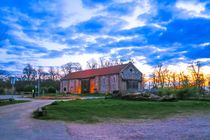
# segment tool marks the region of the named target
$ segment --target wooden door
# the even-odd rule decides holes
[[[81,79],[82,92],[83,93],[89,93],[90,91],[90,80],[88,79],[83,79],[82,81]]]

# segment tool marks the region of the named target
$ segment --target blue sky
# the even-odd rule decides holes
[[[208,0],[152,0],[29,0],[1,0],[0,7],[0,25],[1,33],[5,33],[4,40],[0,41],[0,68],[12,71],[21,71],[25,64],[29,63],[35,66],[59,66],[68,62],[80,62],[85,69],[87,60],[93,58],[97,59],[101,57],[116,59],[133,59],[138,68],[144,72],[148,72],[152,66],[162,63],[176,69],[184,68],[189,63],[193,61],[201,61],[206,69],[209,70],[210,60],[210,1]]]

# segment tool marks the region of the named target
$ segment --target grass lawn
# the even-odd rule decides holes
[[[22,103],[27,102],[29,101],[21,100],[15,100],[11,101],[7,100],[0,100],[0,106],[8,105],[13,104]]]
[[[41,119],[60,120],[74,122],[87,123],[91,123],[107,121],[115,121],[121,119],[158,119],[163,118],[182,113],[192,113],[197,112],[210,111],[210,102],[202,101],[189,101],[167,102],[159,102],[137,101],[118,100],[110,99],[97,99],[95,100],[77,100],[71,101],[59,102],[55,105],[49,105],[44,107],[47,111],[47,115],[39,117],[37,118]]]

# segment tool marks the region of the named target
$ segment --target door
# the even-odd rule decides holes
[[[90,80],[88,79],[83,79],[82,81],[81,79],[82,92],[83,93],[89,93],[90,91]]]
[[[127,91],[130,92],[137,92],[138,90],[138,81],[132,80],[127,80]]]

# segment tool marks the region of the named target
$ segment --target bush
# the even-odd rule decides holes
[[[157,95],[162,97],[163,96],[173,96],[179,99],[186,99],[192,97],[197,97],[198,95],[198,89],[195,87],[186,87],[181,89],[165,88],[161,88],[157,89]]]
[[[5,93],[4,88],[0,88],[0,94],[4,94]]]
[[[48,92],[48,88],[46,87],[42,87],[41,90],[42,93],[44,93]]]
[[[176,95],[178,99],[186,99],[190,97],[196,97],[197,95],[197,88],[195,87],[188,87],[181,89],[177,89],[176,91]]]
[[[56,93],[56,89],[55,88],[51,86],[51,87],[48,88],[48,93]]]
[[[15,100],[14,98],[9,98],[10,103],[11,102]]]
[[[119,94],[120,93],[119,90],[115,90],[114,89],[113,94]]]
[[[55,101],[50,104],[52,105],[58,105],[60,103],[57,101]]]
[[[166,96],[173,95],[175,90],[176,89],[168,88],[159,88],[159,90],[158,88],[156,92],[158,96]]]
[[[49,80],[45,80],[40,83],[41,88],[44,87],[50,88],[49,87],[49,85],[54,88],[56,89],[54,90],[59,90],[60,88],[60,81],[58,80],[59,81],[55,81],[48,79]]]
[[[33,85],[26,85],[24,88],[24,92],[33,92],[31,91],[35,88],[34,87]]]
[[[33,112],[33,117],[36,118],[40,117],[48,115],[47,114],[47,110],[42,108],[38,108],[37,110]]]

